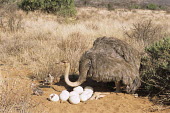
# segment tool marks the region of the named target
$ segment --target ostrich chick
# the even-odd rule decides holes
[[[42,96],[44,92],[35,84],[33,83],[31,84],[31,88],[32,90],[34,95],[41,96]]]
[[[54,81],[54,77],[50,74],[44,79],[43,86],[44,84],[48,84],[52,85]]]

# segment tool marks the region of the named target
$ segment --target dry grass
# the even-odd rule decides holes
[[[3,113],[11,113],[22,112],[26,113],[26,112],[28,113],[29,112],[29,108],[34,106],[30,104],[31,100],[30,99],[31,94],[30,91],[30,87],[28,83],[29,82],[24,81],[24,83],[21,79],[17,78],[7,78],[3,80],[3,87],[1,88],[0,99],[0,112]]]
[[[153,43],[157,41],[162,38],[166,37],[167,34],[166,33],[165,27],[164,27],[161,25],[156,25],[151,21],[153,20],[146,20],[144,21],[138,22],[133,24],[132,28],[128,31],[130,32],[126,31],[125,30],[125,34],[128,35],[126,36],[134,40],[139,41],[142,45],[143,43],[144,47],[148,46]]]
[[[38,109],[37,111],[37,107],[40,106],[41,108],[41,103],[34,100],[32,100],[32,96],[33,92],[31,88],[31,80],[30,80],[24,76],[11,76],[11,73],[9,71],[5,72],[5,70],[1,69],[0,71],[4,71],[3,72],[1,75],[1,77],[4,79],[2,80],[1,78],[0,90],[0,113],[44,113],[48,112],[42,109]],[[10,78],[9,76],[10,74]],[[5,75],[7,76],[4,76]]]
[[[170,16],[163,11],[158,11],[136,10],[130,11],[122,9],[118,9],[114,11],[108,11],[104,9],[98,9],[88,7],[90,8],[79,8],[78,11],[77,17],[64,19],[63,18],[48,14],[44,14],[40,12],[31,12],[27,14],[25,12],[18,10],[15,11],[14,15],[6,15],[7,13],[3,13],[4,16],[2,21],[2,25],[0,29],[0,54],[1,62],[7,65],[11,65],[16,68],[19,67],[24,66],[32,71],[32,75],[37,77],[37,79],[42,79],[50,73],[55,76],[61,76],[63,72],[63,67],[55,63],[63,59],[70,61],[72,65],[71,73],[76,73],[78,66],[78,61],[83,52],[90,48],[94,40],[99,37],[106,36],[111,36],[116,37],[120,39],[125,40],[136,48],[140,51],[143,51],[144,46],[141,42],[127,37],[124,33],[132,28],[134,23],[140,22],[145,20],[152,19],[153,24],[163,26],[162,34],[170,33],[170,22],[169,24]],[[13,24],[8,25],[10,17],[14,20]]]
[[[92,47],[93,42],[96,38],[104,36],[112,37],[116,37],[127,42],[133,46],[137,49],[142,52],[144,49],[144,44],[142,41],[138,41],[132,38],[127,37],[124,33],[132,30],[134,23],[138,23],[147,20],[151,19],[154,25],[159,25],[163,26],[160,34],[170,34],[170,15],[163,11],[134,10],[130,11],[122,9],[118,9],[113,11],[108,11],[104,9],[98,9],[88,7],[90,8],[79,8],[78,11],[77,17],[64,19],[60,17],[49,14],[44,14],[40,12],[29,12],[27,15],[24,11],[16,10],[11,14],[9,10],[1,10],[0,27],[0,63],[4,65],[0,68],[10,67],[22,69],[25,68],[31,71],[31,76],[35,76],[36,78],[40,80],[47,76],[50,72],[53,76],[60,77],[63,73],[63,67],[57,64],[55,64],[61,60],[68,60],[71,64],[71,70],[70,74],[77,73],[78,69],[78,63],[79,59],[83,52]],[[4,82],[1,95],[0,106],[2,112],[30,112],[30,90],[29,83],[23,81],[19,78],[15,80],[10,77],[6,77],[9,79]]]

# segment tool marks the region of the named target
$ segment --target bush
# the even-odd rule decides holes
[[[155,4],[149,4],[145,7],[150,10],[156,10],[160,8]]]
[[[131,4],[130,6],[129,4],[129,9],[141,9],[141,6],[138,4]]]
[[[76,12],[74,4],[74,0],[23,0],[19,3],[19,7],[24,10],[29,11],[41,10],[45,11],[49,13],[57,13],[64,16],[71,16],[75,15]]]
[[[142,60],[141,67],[141,75],[142,79],[144,82],[144,86],[148,92],[149,92],[153,95],[150,96],[155,96],[159,97],[159,102],[166,104],[170,104],[170,38],[167,38],[162,40],[158,42],[157,42],[148,48],[146,48],[146,52],[148,53],[148,56],[143,58]]]
[[[109,3],[108,5],[107,3],[107,9],[110,11],[115,9],[113,4]]]
[[[32,11],[37,10],[41,8],[43,4],[40,2],[43,0],[22,0],[20,4],[19,2],[19,7],[23,9],[24,10],[28,11]]]
[[[165,33],[165,31],[163,29],[162,25],[158,25],[160,24],[156,25],[152,20],[146,20],[142,21],[139,22],[135,23],[134,23],[129,32],[127,31],[125,31],[125,35],[130,38],[133,39],[135,39],[137,41],[143,42],[145,47],[160,39],[164,37]]]

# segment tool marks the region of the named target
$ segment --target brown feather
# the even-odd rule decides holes
[[[129,86],[127,90],[129,92],[133,92],[139,87],[141,83],[139,79],[139,72],[140,60],[140,56],[139,52],[130,46],[130,45],[123,41],[116,38],[110,37],[111,38],[103,37],[102,38],[98,38],[94,43],[92,48],[84,53],[81,58],[80,60],[79,67],[80,73],[83,68],[81,67],[85,65],[81,63],[89,62],[87,66],[85,67],[89,67],[89,69],[87,75],[88,77],[92,77],[93,80],[105,82],[118,81],[122,80],[125,85]],[[84,81],[86,77],[82,77],[83,82]]]

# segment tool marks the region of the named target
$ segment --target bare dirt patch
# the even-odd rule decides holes
[[[61,81],[52,86],[59,91],[55,91],[54,89],[46,87],[44,87],[40,88],[44,91],[44,95],[42,96],[31,95],[30,97],[34,103],[35,107],[34,109],[37,109],[33,112],[38,113],[42,112],[47,113],[169,113],[170,109],[168,109],[162,110],[166,107],[155,105],[149,101],[147,97],[144,97],[140,96],[136,98],[132,95],[124,93],[120,93],[116,94],[117,93],[112,93],[98,100],[90,100],[86,102],[82,102],[76,105],[70,104],[69,102],[61,103],[59,102],[61,101],[56,102],[52,102],[48,100],[49,95],[52,93],[60,94],[62,92],[59,92],[66,89],[70,91],[73,89],[69,87],[68,87],[62,79],[61,80]],[[94,81],[90,80],[89,80],[83,84],[83,86],[90,85],[94,88],[95,91],[109,92],[114,90],[108,87],[108,84],[102,83],[98,83]],[[20,76],[18,75],[23,75],[23,72],[29,72],[25,70],[16,71],[14,68],[13,70],[9,71],[8,74],[1,70],[4,75],[5,73],[6,77],[12,77],[12,79],[18,78]],[[22,78],[22,82],[27,81],[29,80],[23,76]],[[31,81],[30,79],[30,83],[31,85]]]
[[[36,101],[41,103],[41,106],[46,106],[42,109],[44,109],[50,113],[95,113],[118,113],[147,113],[151,112],[156,113],[169,113],[170,111],[170,110],[161,110],[162,107],[161,106],[157,106],[152,103],[145,97],[140,97],[136,98],[130,94],[120,93],[119,94],[113,93],[106,96],[105,97],[98,100],[90,100],[86,102],[82,103],[82,102],[76,105],[73,105],[68,102],[63,103],[57,102],[52,102],[47,100],[47,99],[51,93],[61,94],[59,93],[61,92],[56,92],[51,89],[47,88],[46,88],[42,90],[46,91],[44,92],[46,93],[42,96],[32,96],[32,99],[36,100]],[[58,89],[66,89],[62,87],[64,86],[53,86],[56,87]],[[41,108],[42,107],[38,108],[41,109]]]

